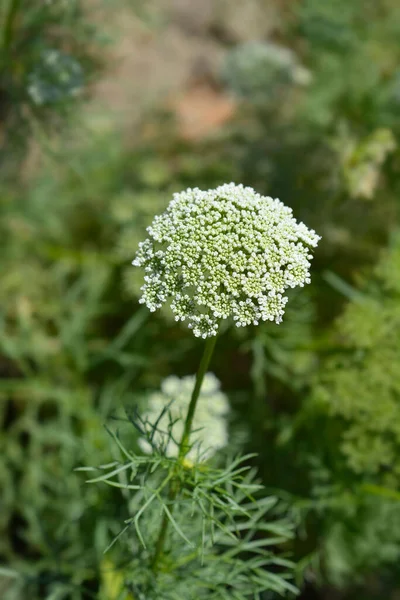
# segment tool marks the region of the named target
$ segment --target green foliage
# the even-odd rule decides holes
[[[369,476],[376,476],[387,484],[398,485],[399,467],[396,460],[399,450],[399,434],[400,408],[399,404],[400,384],[398,364],[400,360],[400,291],[397,274],[400,268],[400,237],[396,235],[389,250],[381,258],[370,277],[364,277],[360,284],[360,294],[346,308],[336,326],[335,336],[339,345],[336,351],[323,365],[320,379],[315,391],[318,401],[323,402],[330,414],[340,417],[344,424],[341,443],[341,448],[347,459],[349,467],[357,473]]]
[[[28,138],[27,133],[38,122],[45,126],[56,123],[75,98],[83,93],[99,63],[93,51],[93,43],[100,40],[86,17],[81,0],[31,2],[27,0],[5,0],[0,10],[0,113],[3,132],[4,150],[10,136],[21,144],[25,144]]]
[[[395,570],[398,559],[400,544],[400,531],[398,526],[400,509],[398,501],[383,500],[372,496],[365,496],[360,498],[358,503],[340,520],[336,520],[326,537],[324,548],[324,559],[329,579],[336,585],[340,587],[350,583],[354,587],[362,582],[369,573],[382,569],[388,575]]]
[[[343,174],[347,184],[348,191],[351,197],[359,197],[368,200],[374,197],[376,190],[378,186],[383,166],[387,158],[396,149],[396,141],[391,131],[387,129],[378,129],[358,144],[353,140],[345,137],[341,140],[338,140],[338,144],[343,142],[345,148],[341,153],[343,157]]]
[[[320,125],[335,125],[341,114],[345,113],[350,116],[354,127],[360,131],[367,130],[375,126],[398,126],[397,100],[393,91],[397,73],[399,53],[397,41],[399,33],[399,9],[396,3],[388,0],[378,4],[372,1],[356,0],[348,4],[345,0],[336,0],[329,3],[322,3],[317,0],[308,0],[299,4],[297,9],[299,18],[296,25],[306,41],[311,70],[316,74],[305,105],[307,116]]]
[[[126,400],[129,383],[144,360],[138,352],[141,343],[137,335],[145,319],[141,311],[122,322],[109,291],[115,287],[115,261],[110,246],[104,248],[103,241],[110,230],[109,220],[100,218],[103,210],[99,203],[96,216],[90,209],[93,204],[91,194],[76,197],[77,175],[69,166],[58,180],[41,179],[32,194],[19,197],[6,188],[2,196],[1,243],[4,256],[1,295],[2,307],[0,344],[2,377],[0,389],[2,428],[7,428],[7,435],[1,437],[1,488],[7,491],[2,499],[1,524],[1,557],[16,568],[20,576],[10,592],[17,598],[31,597],[46,598],[58,593],[88,599],[92,591],[97,589],[103,550],[108,543],[109,531],[119,525],[119,507],[109,494],[81,486],[84,480],[73,471],[90,456],[109,458],[109,449],[102,427],[110,412],[116,412],[120,403]],[[92,244],[86,241],[89,227],[97,231]],[[125,352],[134,337],[137,352]],[[117,304],[123,310],[123,302],[118,297]],[[87,169],[96,168],[92,162]],[[97,179],[99,192],[102,184]]]
[[[282,594],[287,591],[297,591],[289,580],[294,564],[277,553],[277,548],[291,538],[290,522],[273,514],[277,498],[259,496],[263,488],[254,480],[254,474],[246,463],[250,456],[228,460],[226,468],[218,468],[208,463],[183,464],[164,455],[167,443],[154,448],[152,456],[141,456],[130,453],[114,433],[113,437],[121,452],[124,462],[116,461],[95,469],[87,468],[82,470],[104,472],[88,483],[104,483],[122,490],[128,505],[128,515],[121,530],[110,546],[122,538],[125,548],[123,556],[130,561],[124,565],[125,586],[135,598],[146,600],[156,599],[175,600],[182,598],[245,599],[249,598],[260,599],[262,593],[268,590]],[[167,516],[172,532],[160,562],[156,566],[153,554],[163,516]],[[171,482],[180,489],[178,494],[172,501],[168,491]],[[152,444],[157,426],[156,422],[148,432],[148,441]],[[140,420],[134,425],[143,431],[143,425]]]

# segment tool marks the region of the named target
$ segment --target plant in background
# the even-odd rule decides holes
[[[295,452],[300,465],[303,461],[308,480],[305,487],[294,489],[293,505],[303,512],[299,520],[318,532],[317,554],[321,564],[312,567],[312,576],[344,590],[349,588],[349,598],[361,596],[373,580],[373,588],[367,598],[384,597],[399,583],[398,560],[400,549],[399,531],[396,525],[400,511],[399,478],[400,472],[397,458],[400,450],[399,424],[400,304],[400,288],[398,276],[400,268],[400,238],[397,231],[375,266],[358,277],[357,290],[348,286],[348,292],[351,296],[342,313],[336,320],[330,338],[331,348],[320,364],[308,397],[297,414],[297,421],[286,419],[290,425],[287,432],[282,431],[281,441],[293,437],[285,453],[291,463]]]
[[[93,51],[93,41],[99,43],[99,38],[86,16],[81,0],[32,2],[25,0],[6,0],[0,8],[0,124],[6,135],[3,140],[7,142],[12,135],[14,141],[26,143],[26,132],[33,126],[39,124],[46,127],[57,122],[78,95],[82,95],[87,84],[99,63]]]
[[[239,45],[229,52],[225,61],[222,72],[222,78],[233,92],[254,104],[271,107],[282,101],[294,86],[305,86],[311,81],[311,73],[301,65],[295,53],[288,48],[269,42],[248,42]]]
[[[335,143],[338,150],[338,154],[341,158],[343,176],[347,191],[352,198],[359,198],[369,201],[374,199],[378,188],[382,178],[383,167],[389,156],[396,150],[397,144],[392,131],[383,127],[374,131],[364,139],[360,141],[356,141],[345,130]]]
[[[391,247],[383,255],[371,274],[361,280],[360,292],[353,298],[336,324],[335,334],[340,343],[339,350],[325,361],[314,390],[314,399],[318,406],[341,422],[341,436],[340,447],[350,469],[364,480],[393,487],[398,487],[400,469],[397,459],[400,448],[400,409],[399,405],[400,383],[399,371],[400,357],[400,287],[398,277],[400,266],[400,238],[398,234],[393,239]]]
[[[130,419],[139,431],[145,456],[134,454],[113,434],[124,459],[99,468],[106,472],[90,481],[104,482],[134,493],[130,503],[131,516],[127,518],[120,535],[131,527],[135,527],[137,542],[128,543],[134,566],[131,577],[126,578],[125,586],[136,600],[162,599],[188,598],[259,598],[267,589],[282,593],[295,590],[288,580],[293,565],[274,549],[290,537],[290,525],[268,513],[277,500],[264,497],[247,462],[249,457],[231,459],[224,469],[208,459],[225,444],[227,403],[215,377],[206,373],[213,353],[221,320],[231,317],[239,327],[265,320],[281,322],[287,298],[283,294],[287,288],[309,284],[310,251],[318,244],[319,236],[292,217],[292,211],[277,200],[260,196],[252,188],[229,184],[205,192],[195,189],[176,194],[164,213],[156,217],[148,230],[149,238],[141,243],[133,264],[145,268],[142,302],[153,312],[168,301],[177,320],[188,321],[194,335],[207,339],[196,378],[169,378],[164,382],[161,394],[151,396],[147,413],[130,415]],[[189,386],[194,387],[189,400]]]
[[[400,549],[400,530],[399,526],[400,506],[399,499],[371,494],[361,493],[355,496],[352,504],[348,504],[346,512],[332,522],[331,526],[324,537],[323,553],[327,578],[337,587],[354,586],[362,584],[371,572],[385,572],[387,576],[398,578],[396,574]],[[387,583],[383,580],[376,591],[383,597]]]

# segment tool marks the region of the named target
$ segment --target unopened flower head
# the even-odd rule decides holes
[[[195,336],[206,338],[217,334],[220,320],[232,317],[238,327],[265,321],[281,322],[287,298],[284,294],[287,289],[310,283],[311,248],[316,247],[320,238],[315,232],[293,218],[291,209],[277,199],[262,196],[249,187],[229,183],[212,190],[188,189],[175,195],[163,215],[156,216],[148,230],[149,238],[140,243],[133,265],[144,267],[145,275],[140,302],[146,304],[150,311],[155,311],[169,301],[176,320],[187,321]]]
[[[175,376],[170,376],[163,381],[160,392],[153,393],[149,398],[147,410],[142,416],[154,429],[153,433],[153,442],[157,445],[165,447],[165,451],[168,456],[177,456],[182,435],[187,411],[195,381],[195,376],[188,376],[181,379]],[[226,416],[229,411],[229,406],[227,398],[221,390],[219,380],[211,373],[207,373],[204,378],[194,418],[190,440],[191,447],[185,458],[192,462],[207,459],[219,449],[227,445],[228,435]],[[139,443],[144,452],[151,453],[151,446],[147,440],[140,438]]]

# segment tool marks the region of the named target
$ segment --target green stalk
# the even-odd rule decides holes
[[[2,42],[2,49],[4,53],[7,53],[11,45],[15,20],[22,0],[10,0],[7,12],[5,17],[3,29]]]
[[[9,0],[9,3],[2,16],[0,27],[0,77],[6,75],[8,71],[12,70],[12,63],[11,52],[16,21],[20,8],[21,0]],[[3,81],[1,85],[5,85]]]
[[[196,375],[196,379],[187,414],[183,433],[179,448],[179,453],[178,460],[182,463],[186,455],[190,449],[190,435],[197,403],[204,377],[207,370],[215,347],[217,336],[207,338],[202,358]]]
[[[182,467],[186,455],[190,449],[190,435],[198,399],[205,374],[207,370],[215,347],[217,336],[207,338],[202,358],[196,375],[196,379],[188,409],[185,421],[184,429],[180,443],[177,463],[178,467]],[[151,565],[153,571],[156,571],[163,551],[169,524],[169,519],[165,512],[164,513],[156,546],[155,551]],[[170,486],[168,498],[171,514],[174,506],[173,503],[179,492],[179,480],[175,477],[172,481]]]

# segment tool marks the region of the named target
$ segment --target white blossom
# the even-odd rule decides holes
[[[156,311],[168,301],[177,321],[187,321],[195,336],[206,338],[217,334],[220,320],[232,317],[238,327],[265,321],[281,322],[287,298],[284,294],[287,289],[310,283],[310,248],[316,247],[320,238],[314,231],[294,219],[291,208],[285,206],[280,200],[262,196],[249,187],[229,183],[212,190],[188,189],[175,195],[164,213],[155,217],[151,226],[147,229],[149,237],[140,243],[133,265],[143,267],[145,272],[140,302],[146,304],[150,311]]]
[[[154,429],[153,441],[156,445],[164,446],[167,456],[178,456],[179,446],[183,432],[187,410],[195,381],[195,376],[187,376],[181,379],[176,376],[169,376],[162,383],[161,390],[150,395],[146,411],[142,416],[143,420],[148,422]],[[226,416],[229,411],[229,404],[226,396],[220,389],[220,382],[213,373],[205,373],[193,422],[190,440],[190,449],[185,458],[191,462],[208,459],[219,449],[227,445],[228,435]],[[151,446],[145,438],[140,438],[139,443],[142,450],[147,453],[153,452]]]

